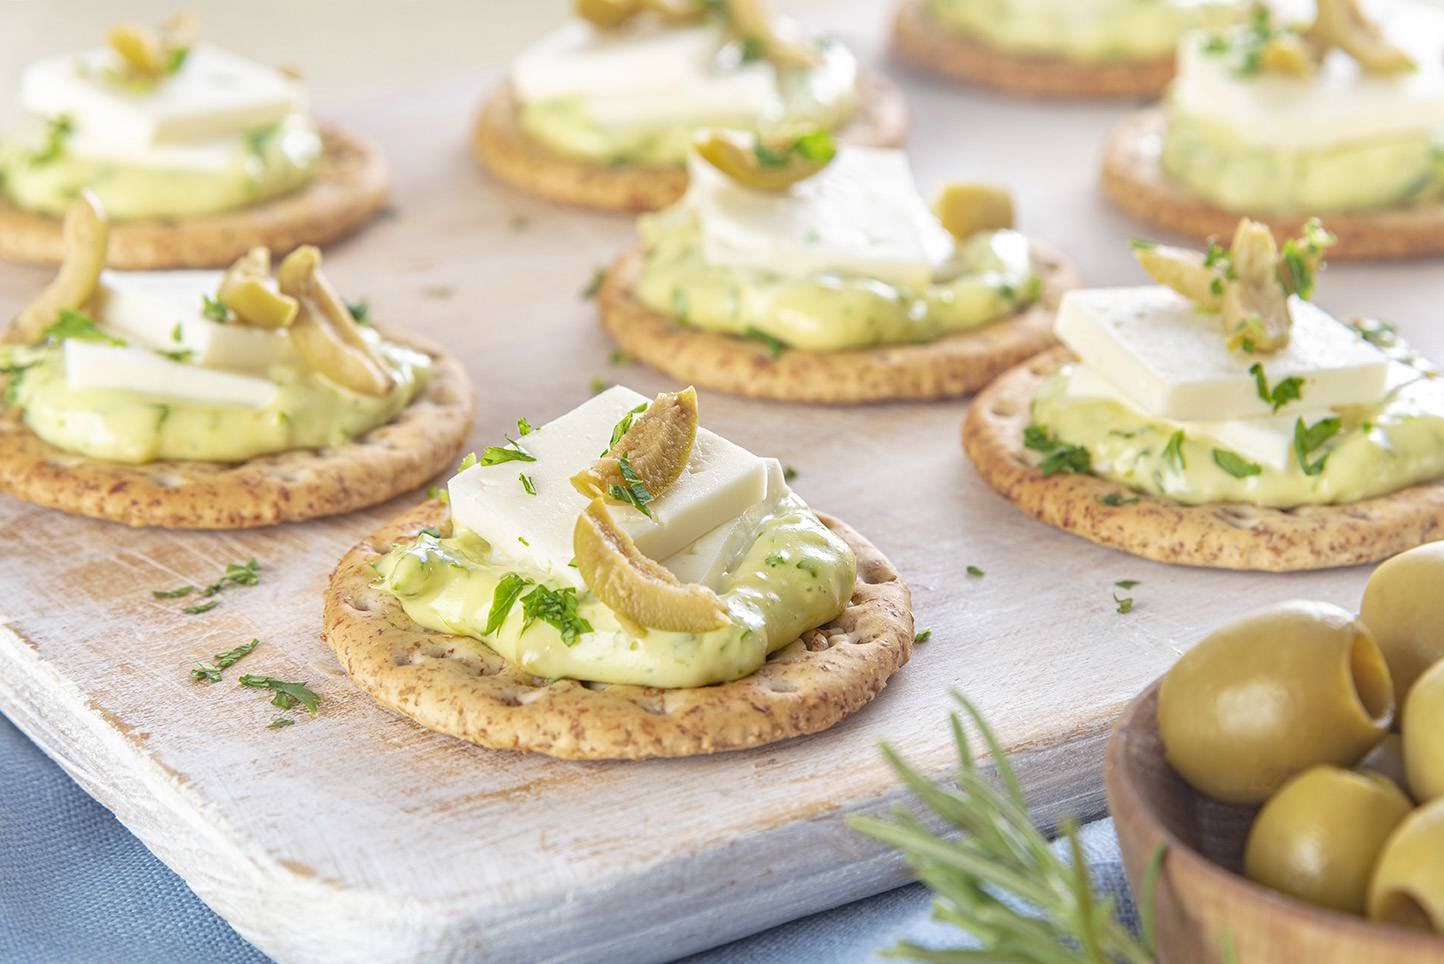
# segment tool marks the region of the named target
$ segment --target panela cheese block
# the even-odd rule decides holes
[[[614,427],[631,411],[650,400],[624,387],[612,387],[567,414],[516,440],[516,445],[535,461],[510,460],[491,465],[477,465],[457,474],[448,485],[454,522],[488,541],[498,558],[514,560],[558,580],[581,587],[581,581],[572,562],[574,525],[589,501],[572,486],[570,478],[594,463],[609,446]],[[696,541],[739,517],[768,496],[767,462],[704,428],[698,429],[691,459],[681,477],[649,506],[653,519],[626,505],[611,506],[612,515],[633,539],[640,552],[660,561],[692,546],[689,571],[709,572],[726,539],[696,547]],[[520,479],[525,474],[535,494]]]
[[[848,146],[822,171],[782,192],[752,190],[737,183],[694,153],[689,158],[689,202],[697,213],[702,232],[703,258],[710,264],[763,270],[779,275],[800,277],[830,272],[860,275],[902,285],[924,286],[954,251],[954,241],[919,195],[905,152],[896,150]]]
[[[160,399],[171,398],[211,404],[262,407],[271,402],[279,387],[269,380],[173,361],[148,348],[71,338],[64,342],[64,359],[67,386],[73,390],[111,389],[134,392]]]
[[[1228,349],[1217,315],[1201,312],[1185,298],[1162,286],[1071,291],[1061,301],[1055,334],[1095,372],[1117,388],[1132,404],[1149,415],[1177,420],[1213,420],[1242,419],[1273,415],[1272,406],[1260,396],[1251,366],[1260,364],[1270,386],[1288,377],[1302,378],[1301,398],[1286,409],[1289,413],[1347,405],[1374,404],[1386,394],[1389,364],[1383,353],[1313,304],[1294,297],[1289,301],[1293,324],[1289,346],[1275,353],[1256,356]]]

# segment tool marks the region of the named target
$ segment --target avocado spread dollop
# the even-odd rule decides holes
[[[639,219],[639,232],[647,247],[644,264],[633,290],[642,304],[685,325],[737,336],[763,339],[781,347],[823,351],[928,341],[980,326],[1012,314],[1036,300],[1042,290],[1026,237],[1014,230],[982,231],[957,244],[956,256],[923,287],[904,287],[857,275],[830,272],[802,278],[779,276],[763,270],[707,264],[697,217],[685,204]]]
[[[409,617],[426,628],[475,639],[522,670],[536,676],[655,687],[694,687],[738,679],[756,671],[770,655],[839,615],[851,595],[856,577],[856,559],[847,544],[823,525],[800,498],[788,493],[756,520],[753,536],[714,587],[727,608],[729,623],[718,630],[695,634],[645,629],[622,619],[587,589],[547,583],[545,577],[494,562],[491,547],[476,534],[459,529],[444,538],[425,533],[410,543],[399,545],[375,564],[381,587],[394,594]]]

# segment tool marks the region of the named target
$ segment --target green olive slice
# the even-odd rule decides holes
[[[6,334],[7,341],[33,344],[39,341],[61,311],[81,309],[94,296],[100,275],[105,266],[108,246],[108,220],[99,199],[89,190],[84,190],[68,208],[63,224],[64,258],[55,278],[39,296],[21,311]]]
[[[756,133],[729,129],[708,129],[697,133],[693,143],[696,153],[737,183],[751,189],[781,192],[821,172],[837,155],[830,133],[821,129],[799,136],[764,138]]]
[[[572,478],[572,483],[579,492],[589,497],[606,496],[618,487],[626,488],[628,481],[623,475],[621,461],[625,457],[631,470],[653,498],[659,496],[681,476],[692,454],[698,426],[698,406],[695,388],[689,387],[679,392],[660,394],[639,416],[595,464]]]
[[[313,246],[307,245],[296,249],[282,261],[277,273],[277,280],[282,293],[295,299],[299,306],[298,316],[288,330],[291,342],[306,363],[343,387],[365,395],[382,396],[394,387],[394,378],[374,350],[360,334],[348,309],[320,271],[321,252]]]
[[[602,29],[615,29],[623,24],[642,9],[642,4],[637,0],[575,0],[574,9],[577,16]]]
[[[1378,26],[1363,13],[1356,0],[1317,0],[1317,11],[1315,20],[1306,36],[1321,54],[1332,48],[1342,49],[1369,74],[1390,75],[1414,70],[1417,66],[1409,55],[1389,41]]]
[[[270,277],[270,253],[266,247],[255,247],[232,264],[223,277],[218,293],[220,299],[237,317],[242,323],[264,328],[284,328],[293,324],[299,311],[299,305],[295,298],[273,291],[266,282]]]
[[[1178,293],[1201,307],[1216,310],[1221,308],[1225,280],[1223,274],[1207,262],[1206,255],[1193,250],[1171,246],[1149,244],[1134,247],[1135,258],[1152,279]]]
[[[157,77],[163,75],[166,69],[166,60],[160,38],[154,30],[142,24],[124,23],[113,27],[109,32],[107,39],[110,47],[121,59],[129,72],[142,76]]]
[[[996,186],[967,182],[953,182],[944,185],[934,201],[933,211],[945,229],[958,240],[963,240],[981,231],[1008,229],[1014,227],[1014,205],[1011,193]]]
[[[1267,225],[1245,218],[1240,221],[1229,250],[1229,258],[1234,276],[1225,286],[1222,304],[1222,320],[1230,348],[1260,353],[1274,352],[1288,346],[1292,321],[1288,306],[1288,296],[1279,280],[1278,269],[1278,248]]]

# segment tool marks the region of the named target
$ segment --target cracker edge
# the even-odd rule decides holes
[[[1058,474],[1047,478],[1030,462],[1022,444],[1022,430],[1031,420],[1031,401],[1045,377],[1074,357],[1062,347],[1044,353],[1000,377],[971,402],[962,425],[962,445],[982,481],[1034,519],[1102,545],[1158,562],[1224,569],[1278,572],[1305,571],[1371,563],[1444,536],[1444,481],[1417,485],[1386,496],[1340,506],[1321,506],[1282,510],[1235,504],[1186,505],[1157,496],[1129,491],[1128,486],[1090,475]],[[1098,501],[1112,491],[1139,497],[1139,502],[1114,508]]]
[[[751,748],[826,730],[868,704],[910,657],[914,636],[910,591],[888,560],[868,540],[838,520],[819,514],[819,518],[851,546],[858,558],[858,580],[845,613],[777,652],[755,673],[738,681],[697,688],[665,689],[543,680],[514,669],[478,641],[423,629],[410,620],[394,596],[374,588],[371,564],[397,541],[412,538],[423,526],[448,524],[445,506],[434,500],[418,505],[373,533],[347,553],[334,569],[324,597],[323,637],[356,686],[387,707],[429,729],[494,749],[529,751],[566,759],[636,759],[700,755]],[[468,668],[463,658],[493,669],[489,672]]]

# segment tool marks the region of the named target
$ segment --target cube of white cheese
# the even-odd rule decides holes
[[[195,365],[173,361],[143,347],[110,345],[102,342],[71,338],[64,342],[64,356],[67,385],[71,390],[124,390],[163,399],[170,398],[209,404],[262,407],[270,403],[280,387],[269,380],[227,372],[210,370]]]
[[[1293,327],[1289,346],[1275,353],[1253,355],[1228,349],[1218,316],[1199,311],[1191,302],[1165,287],[1148,287],[1075,290],[1064,296],[1055,327],[1056,335],[1091,368],[1118,388],[1133,405],[1151,415],[1181,420],[1221,420],[1273,415],[1272,406],[1260,397],[1250,366],[1261,364],[1270,387],[1289,376],[1304,379],[1300,399],[1282,410],[1288,412],[1379,402],[1387,390],[1388,360],[1380,351],[1314,305],[1297,298],[1290,299]]]
[[[831,272],[858,275],[901,285],[922,286],[954,252],[954,242],[919,194],[906,155],[899,150],[841,146],[835,159],[822,172],[780,193],[745,188],[694,154],[688,159],[691,182],[688,198],[700,221],[704,261],[714,265],[757,269],[788,277],[805,277]]]
[[[572,566],[574,524],[589,502],[569,483],[571,477],[594,463],[608,446],[615,426],[629,411],[650,400],[624,387],[614,387],[516,441],[535,461],[510,461],[469,468],[452,478],[448,487],[454,522],[487,540],[499,560],[579,587],[582,582]],[[612,514],[646,556],[663,561],[749,509],[767,495],[767,472],[764,460],[705,429],[699,428],[691,459],[681,477],[649,506],[654,518],[650,520],[629,505],[611,505]],[[527,474],[537,493],[530,495],[518,477]]]
[[[72,144],[97,150],[106,144],[120,151],[170,143],[198,141],[255,130],[275,123],[302,106],[297,85],[280,72],[209,44],[195,44],[178,72],[147,89],[136,90],[114,82],[108,75],[120,65],[117,56],[108,49],[48,58],[28,65],[22,74],[19,98],[23,109],[44,116],[70,115],[75,127]]]
[[[234,323],[219,324],[203,315],[204,297],[215,297],[221,280],[221,271],[120,272],[102,271],[96,302],[96,322],[121,338],[164,351],[192,351],[191,360],[208,368],[260,372],[274,364],[298,359],[284,330],[267,330]]]
[[[763,499],[736,518],[718,526],[681,550],[660,561],[680,581],[706,585],[716,590],[720,589],[722,578],[739,557],[750,548],[752,538],[762,517],[775,509],[782,498],[789,493],[781,463],[777,459],[763,458],[767,474],[766,494]]]
[[[642,22],[614,30],[599,30],[584,22],[575,20],[537,42],[517,57],[511,72],[512,87],[523,104],[581,99],[587,115],[603,127],[657,126],[722,120],[752,126],[781,114],[783,108],[773,64],[765,60],[723,68],[716,63],[718,51],[726,39],[717,25],[677,28]]]

